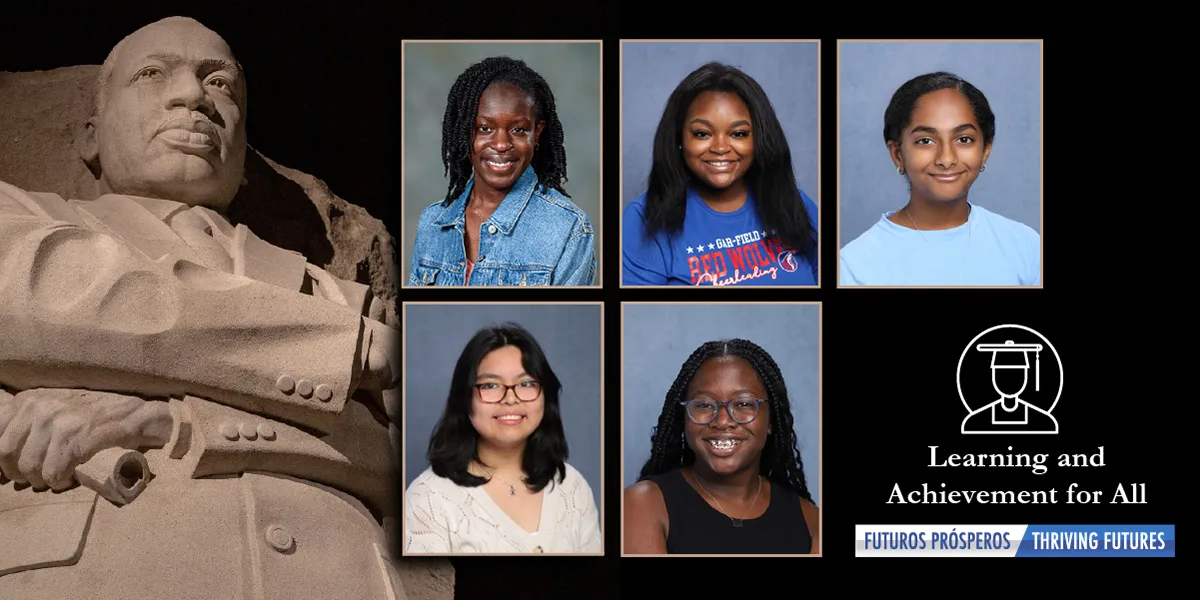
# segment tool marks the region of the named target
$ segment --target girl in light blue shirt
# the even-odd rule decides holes
[[[876,224],[840,250],[840,286],[1040,286],[1041,236],[1032,228],[968,202],[968,191],[986,167],[995,133],[995,117],[985,97],[977,88],[951,73],[939,72],[919,76],[903,84],[894,94],[885,113],[885,140],[898,174],[908,180],[910,199],[902,209],[884,214]]]

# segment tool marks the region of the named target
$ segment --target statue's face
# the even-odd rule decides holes
[[[246,145],[245,118],[246,92],[244,79],[229,48],[221,37],[196,22],[178,21],[151,24],[127,38],[116,59],[95,133],[102,170],[101,178],[105,191],[171,200],[223,210],[235,196],[243,176]]]

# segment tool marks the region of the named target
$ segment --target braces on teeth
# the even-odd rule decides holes
[[[739,441],[735,440],[712,440],[708,442],[716,449],[723,450],[731,449],[740,443]]]

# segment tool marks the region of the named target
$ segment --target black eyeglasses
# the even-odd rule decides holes
[[[480,400],[485,403],[500,403],[506,396],[510,388],[518,400],[524,402],[531,402],[539,399],[541,390],[540,383],[536,381],[524,381],[513,385],[505,385],[493,382],[481,383],[474,386],[477,390]]]
[[[706,425],[712,422],[717,418],[720,408],[724,407],[731,419],[740,424],[747,424],[755,420],[759,412],[760,406],[765,400],[747,397],[721,402],[709,399],[695,399],[679,403],[685,407],[685,411],[693,422],[700,425]]]

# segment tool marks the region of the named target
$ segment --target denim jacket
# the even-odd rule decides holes
[[[592,286],[597,268],[593,229],[587,214],[560,193],[539,184],[532,165],[524,172],[494,212],[481,226],[479,238],[479,255],[470,275],[470,281],[466,283],[465,208],[475,180],[470,181],[461,195],[446,208],[439,202],[426,207],[420,214],[408,286]]]

